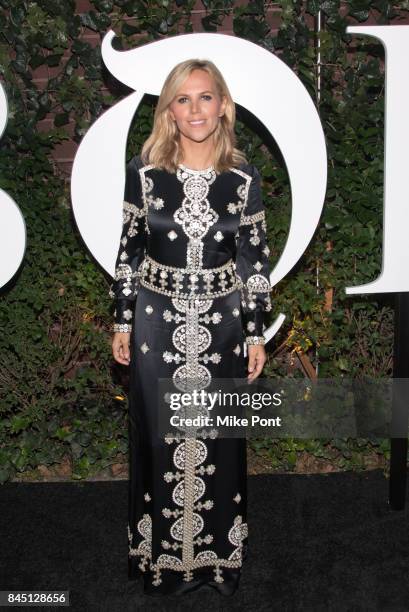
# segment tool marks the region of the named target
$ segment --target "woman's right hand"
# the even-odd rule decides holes
[[[130,340],[131,332],[115,332],[113,337],[112,344],[112,348],[114,359],[119,363],[125,365],[129,365],[130,359]]]

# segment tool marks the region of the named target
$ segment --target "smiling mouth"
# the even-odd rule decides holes
[[[197,120],[193,121],[189,121],[189,124],[193,126],[197,126],[201,125],[205,123],[205,120]]]

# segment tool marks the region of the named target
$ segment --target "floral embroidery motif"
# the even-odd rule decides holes
[[[129,227],[127,231],[127,237],[135,237],[138,233],[138,218],[143,217],[144,213],[143,209],[139,208],[134,204],[124,201],[123,204],[123,225],[129,223]]]
[[[145,175],[144,176],[144,183],[143,188],[145,200],[147,206],[151,206],[156,209],[160,209],[164,207],[164,203],[163,199],[159,198],[160,197],[154,198],[150,193],[154,187],[153,180]]]
[[[214,170],[210,169],[202,174],[198,172],[191,172],[185,169],[179,167],[176,174],[178,180],[183,183],[183,189],[185,197],[180,208],[177,209],[174,215],[175,222],[181,225],[185,234],[188,236],[189,240],[187,251],[187,269],[193,272],[203,267],[202,257],[203,255],[203,243],[202,239],[208,231],[211,226],[218,220],[219,216],[210,206],[207,196],[209,192],[209,186],[216,180],[216,174]]]
[[[150,351],[149,347],[145,341],[141,346],[142,347],[140,347],[143,353],[146,353],[149,349]]]
[[[128,264],[120,263],[115,270],[114,281],[121,281],[123,280],[121,293],[123,293],[127,298],[132,292],[132,287],[133,279],[137,276],[137,272],[133,273],[130,265]],[[110,293],[110,297],[116,297],[111,288]]]
[[[136,549],[132,547],[132,535],[129,526],[128,526],[129,552],[130,556],[140,556],[143,557],[139,566],[142,571],[145,571],[145,566],[151,557],[152,543],[152,520],[150,515],[146,513],[137,525],[137,530],[143,538]]]
[[[234,525],[229,531],[228,538],[231,543],[236,546],[236,550],[229,556],[229,559],[241,559],[242,549],[243,545],[243,541],[248,537],[248,527],[247,523],[243,523],[241,515],[237,515],[234,520]]]
[[[256,306],[257,295],[263,295],[265,311],[270,311],[272,307],[270,294],[271,288],[269,280],[263,274],[255,274],[250,276],[242,289],[242,295],[245,304],[249,309],[254,310]]]
[[[132,319],[133,314],[131,310],[129,309],[128,309],[123,312],[123,317],[128,321]]]
[[[257,292],[269,292],[271,288],[269,281],[266,277],[260,274],[254,274],[248,278],[247,283],[247,288],[250,293]]]
[[[236,173],[241,175],[242,177],[246,179],[246,185],[240,184],[237,189],[237,194],[240,202],[236,203],[230,202],[227,207],[228,212],[232,214],[236,214],[244,209],[246,202],[249,182],[249,178],[246,174],[235,168],[233,169]]]

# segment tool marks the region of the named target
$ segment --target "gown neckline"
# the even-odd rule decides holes
[[[194,169],[190,168],[183,164],[178,164],[178,165],[182,170],[193,173],[200,174],[207,173],[213,170],[214,169],[213,165],[209,166],[208,168],[202,169]]]

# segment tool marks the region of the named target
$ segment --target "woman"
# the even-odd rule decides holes
[[[179,390],[191,378],[202,390],[215,378],[245,378],[247,373],[243,349],[244,338],[248,347],[248,381],[254,380],[261,372],[266,359],[263,332],[263,313],[271,308],[265,217],[258,172],[235,147],[235,106],[224,79],[211,61],[189,60],[178,64],[166,78],[155,112],[153,129],[139,156],[133,157],[127,166],[122,234],[110,296],[115,299],[113,354],[117,362],[130,366],[129,414],[130,470],[129,493],[129,578],[143,576],[145,594],[182,594],[206,584],[229,596],[238,586],[242,564],[247,554],[246,438],[219,438],[203,430],[186,439],[178,435],[158,436],[156,383],[159,378],[171,379]]]

